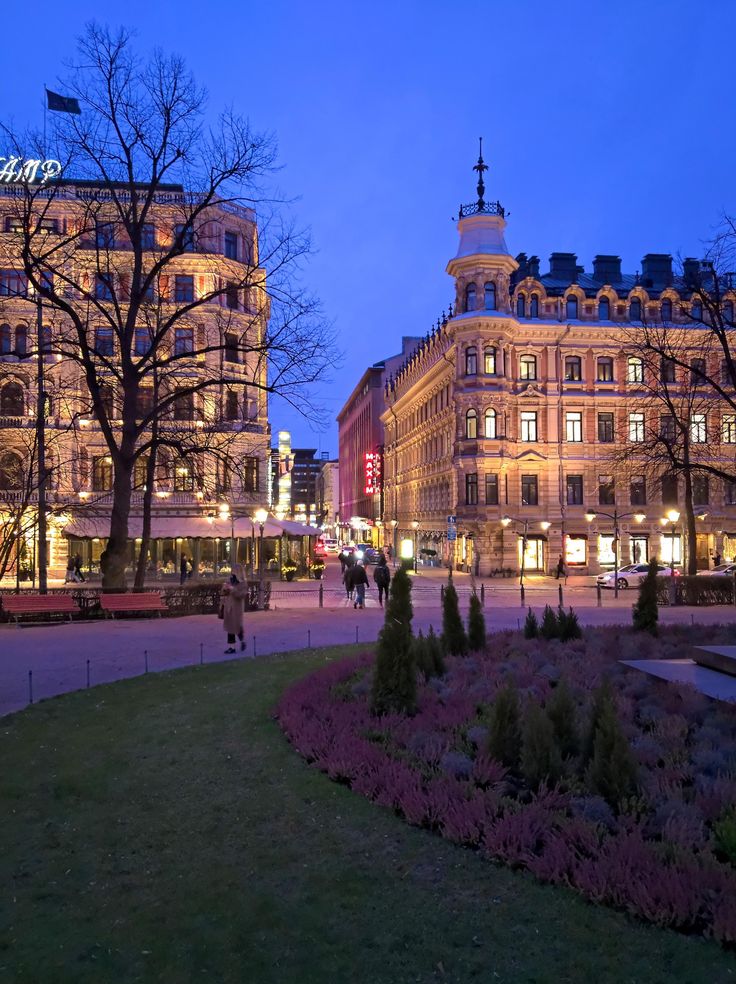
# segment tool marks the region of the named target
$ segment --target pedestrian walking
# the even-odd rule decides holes
[[[346,563],[343,573],[342,578],[346,591],[346,596],[349,601],[353,595],[352,572],[352,567]]]
[[[555,577],[558,579],[565,576],[565,567],[563,555],[561,554],[558,560]]]
[[[77,583],[77,577],[75,569],[75,556],[70,555],[68,559],[65,577],[65,583]]]
[[[713,556],[714,567],[718,567],[721,563],[722,559],[720,552],[716,551]]]
[[[246,650],[246,644],[244,640],[243,621],[244,602],[247,595],[247,586],[241,565],[236,565],[233,570],[227,583],[223,585],[220,598],[220,616],[223,620],[223,627],[227,635],[228,648],[224,650],[225,654],[234,654],[236,637],[239,639],[241,652]]]
[[[379,605],[383,608],[383,600],[384,594],[388,600],[388,592],[390,583],[391,575],[387,562],[386,556],[381,552],[373,574],[374,581],[378,589],[378,595]]]
[[[187,558],[185,554],[182,554],[180,564],[180,584],[183,585],[188,575],[188,569]]]
[[[74,558],[74,572],[76,579],[80,582],[86,582],[82,572],[81,567],[82,563],[82,559],[80,554],[76,554]]]
[[[365,605],[365,593],[366,587],[369,587],[369,582],[366,570],[360,562],[357,562],[350,571],[351,586],[355,589],[355,595],[354,608],[364,609]]]

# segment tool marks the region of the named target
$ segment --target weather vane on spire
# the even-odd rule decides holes
[[[485,188],[483,178],[483,173],[488,170],[488,166],[484,162],[482,155],[482,137],[479,137],[479,156],[477,164],[472,169],[478,172],[478,182],[477,186],[478,196],[478,202],[479,210],[482,211],[485,204],[484,199],[484,194]]]

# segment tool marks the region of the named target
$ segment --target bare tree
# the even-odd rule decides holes
[[[183,416],[182,406],[204,421],[219,416],[218,396],[225,387],[244,387],[260,401],[264,418],[267,394],[279,393],[305,413],[316,413],[309,386],[321,378],[331,361],[331,340],[316,303],[300,288],[299,267],[310,246],[308,240],[284,220],[279,203],[266,193],[276,162],[273,138],[252,132],[246,120],[229,110],[210,122],[206,99],[180,59],[157,52],[147,60],[138,57],[125,30],[115,34],[93,24],[80,41],[79,56],[64,85],[80,102],[81,114],[55,116],[52,139],[68,180],[42,184],[25,183],[14,201],[16,241],[6,248],[19,254],[29,286],[29,302],[39,298],[59,316],[53,344],[63,360],[74,363],[112,460],[114,473],[109,542],[102,561],[104,586],[120,586],[124,581],[133,478],[136,462],[159,447],[166,420]],[[241,236],[241,255],[224,257],[217,221],[225,212]],[[255,206],[259,206],[260,238],[256,235]],[[145,402],[154,386],[157,400],[151,405]],[[32,138],[16,139],[18,150]],[[110,415],[112,388],[115,417]]]

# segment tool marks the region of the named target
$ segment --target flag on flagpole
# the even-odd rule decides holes
[[[63,96],[50,90],[46,89],[47,103],[47,110],[72,114],[81,114],[81,110],[77,98]]]

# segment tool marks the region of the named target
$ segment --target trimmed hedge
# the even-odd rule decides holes
[[[734,605],[734,595],[735,579],[730,576],[713,575],[713,576],[696,575],[675,577],[675,596],[677,604],[694,606],[703,605]],[[659,605],[668,605],[670,600],[670,577],[657,577],[657,599]]]

